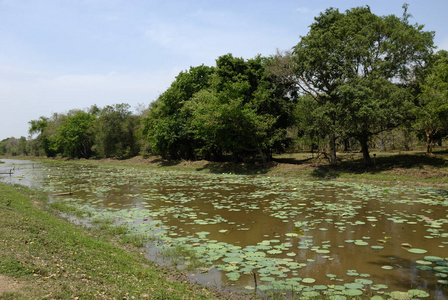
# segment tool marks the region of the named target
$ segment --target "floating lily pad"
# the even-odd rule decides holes
[[[344,288],[345,287],[349,289],[362,289],[364,286],[364,284],[355,282],[353,283],[348,283],[344,284]]]
[[[427,250],[416,248],[411,248],[407,250],[410,252],[416,254],[422,254],[427,253]]]
[[[314,283],[316,280],[313,278],[303,278],[302,281],[304,283]]]
[[[422,290],[416,289],[411,289],[413,290],[408,290],[408,294],[412,296],[419,297],[428,297],[430,296],[429,293],[426,292]]]
[[[347,289],[342,291],[345,295],[353,297],[354,296],[359,296],[363,294],[364,293],[360,290],[356,289]]]
[[[424,259],[431,262],[443,261],[443,258],[435,256],[425,256]]]
[[[405,292],[398,291],[394,291],[390,293],[390,295],[393,299],[400,300],[409,300],[411,297],[409,293]]]
[[[423,265],[432,265],[432,262],[424,260],[417,260],[416,263]]]
[[[353,243],[356,245],[361,246],[365,246],[370,244],[366,242],[361,240],[357,240]]]

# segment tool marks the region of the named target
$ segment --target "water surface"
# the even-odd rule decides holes
[[[448,296],[448,194],[446,190],[399,186],[381,186],[366,184],[325,181],[307,181],[291,178],[222,174],[218,175],[192,172],[165,171],[140,168],[93,166],[57,163],[38,164],[24,161],[5,160],[1,170],[16,166],[15,175],[1,175],[1,181],[38,187],[50,193],[67,192],[71,187],[73,195],[54,198],[86,210],[98,218],[113,218],[140,234],[156,234],[160,240],[159,247],[167,247],[177,243],[191,247],[208,267],[202,273],[192,272],[192,276],[201,281],[221,287],[230,285],[245,290],[255,289],[254,272],[258,290],[283,289],[306,293],[324,292],[348,296],[363,292],[378,295],[419,290],[441,299]]]

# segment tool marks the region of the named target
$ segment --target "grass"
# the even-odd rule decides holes
[[[226,298],[226,295],[189,283],[177,272],[166,268],[161,268],[150,262],[141,254],[120,244],[116,237],[117,232],[92,228],[88,229],[73,225],[55,216],[47,205],[47,199],[43,194],[21,187],[13,187],[0,184],[0,273],[3,277],[20,281],[20,289],[8,290],[0,295],[0,299],[143,299],[201,299]]]
[[[275,160],[278,164],[274,167],[270,169],[270,173],[281,175],[286,175],[303,176],[311,178],[367,181],[373,182],[396,183],[403,183],[448,186],[448,152],[442,148],[435,152],[433,156],[428,156],[422,151],[416,151],[400,152],[396,151],[382,152],[372,152],[371,156],[375,155],[375,165],[371,167],[364,167],[361,153],[338,153],[338,164],[334,166],[330,166],[327,160],[320,158],[312,158],[310,153],[293,153],[276,156]]]

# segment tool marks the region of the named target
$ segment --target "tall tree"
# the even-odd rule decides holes
[[[93,125],[96,118],[92,114],[81,111],[77,111],[60,125],[57,130],[57,135],[55,143],[56,143],[59,150],[64,156],[72,158],[89,158],[92,154],[92,147],[94,139],[93,134]]]
[[[116,104],[112,106],[107,106],[100,110],[94,124],[94,130],[95,140],[93,149],[99,157],[116,157],[120,158],[129,157],[135,155],[139,152],[138,145],[136,142],[135,132],[140,122],[139,118],[133,115],[128,104]]]
[[[394,15],[380,16],[373,14],[368,6],[354,8],[341,13],[338,9],[331,8],[320,14],[311,25],[309,33],[293,48],[294,70],[297,83],[302,92],[314,98],[318,106],[325,109],[319,111],[321,117],[324,110],[325,119],[329,121],[327,125],[330,140],[331,162],[336,164],[336,139],[343,136],[356,138],[361,143],[364,160],[368,166],[372,163],[368,147],[369,138],[379,132],[399,125],[406,117],[406,113],[412,102],[407,91],[402,85],[413,78],[413,71],[424,64],[426,58],[433,50],[433,32],[424,32],[422,26],[410,24],[405,4],[402,19]]]
[[[57,145],[56,141],[57,135],[57,131],[59,127],[66,119],[68,115],[55,113],[49,118],[41,116],[38,120],[33,120],[29,122],[30,126],[29,132],[31,136],[37,134],[36,138],[40,146],[44,153],[48,157],[54,157],[60,152]]]
[[[293,124],[293,100],[284,93],[282,86],[277,85],[273,74],[267,72],[267,66],[270,60],[260,56],[247,60],[228,54],[218,58],[216,62],[216,70],[211,79],[210,87],[198,93],[186,108],[193,116],[192,123],[192,129],[197,139],[201,141],[199,149],[201,153],[219,157],[222,152],[231,153],[237,160],[244,160],[249,156],[260,156],[263,161],[271,159],[272,151],[282,151],[289,143],[285,129]]]
[[[415,126],[420,130],[425,132],[427,145],[426,147],[428,155],[432,153],[432,145],[434,142],[434,138],[443,131],[448,131],[448,52],[444,50],[440,50],[433,57],[423,80],[420,86],[420,93],[418,97],[417,111],[417,119]]]
[[[193,159],[197,141],[190,130],[191,114],[184,110],[183,108],[191,99],[196,93],[210,86],[210,76],[214,73],[214,68],[202,65],[197,67],[192,67],[187,71],[180,72],[176,79],[171,85],[155,102],[151,104],[148,116],[144,120],[143,134],[147,139],[151,148],[154,153],[159,154],[165,157],[169,156],[174,159]]]

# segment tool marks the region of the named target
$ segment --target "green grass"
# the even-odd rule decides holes
[[[22,281],[21,289],[0,294],[0,299],[42,299],[46,297],[53,299],[130,299],[142,299],[146,298],[159,299],[209,299],[223,296],[199,286],[187,283],[176,271],[156,266],[137,251],[124,247],[118,241],[115,235],[123,233],[112,230],[103,230],[94,228],[88,229],[73,225],[54,215],[47,203],[47,199],[43,194],[21,187],[13,187],[0,184],[0,274]],[[134,240],[141,242],[138,238]]]

